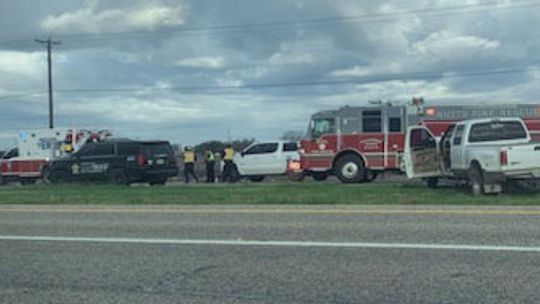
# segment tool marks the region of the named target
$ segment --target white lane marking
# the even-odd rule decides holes
[[[134,238],[114,238],[92,237],[66,237],[44,236],[0,236],[0,240],[21,241],[67,242],[100,243],[119,243],[142,244],[169,245],[218,245],[241,246],[263,246],[294,247],[318,247],[341,248],[361,248],[384,249],[404,249],[427,250],[456,250],[479,251],[497,251],[520,252],[540,252],[540,247],[530,246],[513,246],[479,245],[422,244],[392,243],[356,242],[326,242],[304,241],[277,241],[233,240],[214,240],[180,239],[156,239]]]

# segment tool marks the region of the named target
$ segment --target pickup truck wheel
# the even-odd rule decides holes
[[[357,183],[362,182],[366,180],[366,171],[363,162],[361,158],[355,155],[346,155],[337,160],[336,166],[336,175],[342,183]]]
[[[427,184],[428,188],[432,188],[433,189],[437,188],[439,180],[439,178],[437,177],[428,177],[427,180]]]
[[[474,196],[479,196],[483,194],[484,192],[484,184],[482,172],[478,165],[475,165],[469,169],[469,178],[471,186],[471,191]]]
[[[249,179],[250,181],[255,182],[262,182],[265,178],[265,176],[263,175],[259,176],[250,176]]]
[[[305,178],[305,174],[302,172],[287,172],[287,177],[289,181],[296,182],[301,182]]]
[[[324,181],[328,178],[328,174],[325,172],[314,172],[313,171],[312,176],[315,181]]]

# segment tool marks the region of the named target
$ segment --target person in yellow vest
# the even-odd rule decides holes
[[[235,180],[235,167],[233,159],[235,152],[231,144],[227,144],[225,149],[223,150],[222,154],[222,158],[224,162],[224,164],[222,176],[222,181],[225,182],[234,182]]]
[[[189,183],[190,181],[190,177],[191,175],[198,184],[199,181],[197,175],[195,174],[194,167],[196,159],[196,155],[193,149],[194,148],[187,146],[182,155],[184,164],[184,171],[185,183]]]

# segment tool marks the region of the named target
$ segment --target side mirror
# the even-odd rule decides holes
[[[240,154],[242,158],[245,156],[245,152],[241,152]]]

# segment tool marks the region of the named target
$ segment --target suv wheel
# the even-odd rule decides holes
[[[361,158],[355,155],[347,155],[337,160],[336,166],[336,175],[342,183],[356,183],[363,182],[366,178],[366,173],[363,162]]]
[[[129,182],[124,171],[120,170],[115,170],[110,172],[110,182],[116,185],[129,185]]]

